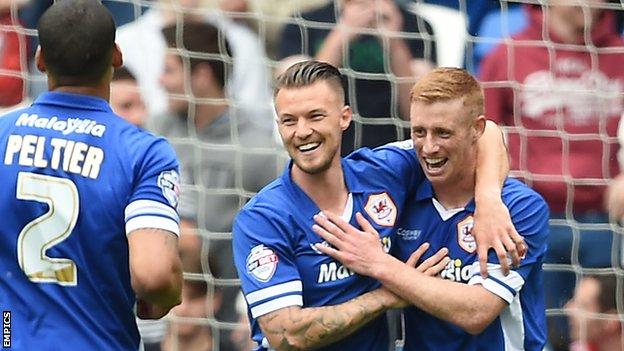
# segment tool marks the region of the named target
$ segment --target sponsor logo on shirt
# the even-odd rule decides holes
[[[453,281],[465,283],[469,281],[472,276],[472,263],[464,266],[461,259],[451,259],[449,263],[445,267],[440,274],[441,278],[446,279]]]
[[[252,248],[250,253],[247,258],[246,262],[247,270],[254,278],[262,282],[267,282],[272,278],[276,270],[279,260],[277,254],[271,249],[261,244]]]
[[[158,178],[157,183],[160,188],[161,188],[163,196],[165,197],[172,207],[176,208],[179,202],[180,188],[180,182],[178,173],[173,170],[161,172]]]
[[[333,282],[333,281],[345,279],[355,274],[352,270],[341,264],[340,265],[335,262],[328,263],[320,264],[319,274],[318,278],[317,283]]]
[[[381,226],[390,227],[394,226],[397,215],[397,210],[396,206],[389,195],[385,192],[382,193],[370,195],[365,207],[365,211],[374,222]]]
[[[471,232],[474,224],[474,220],[472,216],[469,216],[457,224],[457,238],[459,246],[465,251],[470,253],[474,253],[477,247],[475,239]]]
[[[75,133],[78,134],[89,134],[96,137],[102,137],[107,127],[91,119],[69,118],[66,120],[60,120],[55,116],[48,118],[40,117],[36,114],[22,113],[15,122],[15,126],[22,127],[28,127],[53,130],[60,132],[64,135]]]
[[[418,229],[413,229],[399,228],[397,232],[398,235],[404,240],[417,240],[422,233],[422,231]]]

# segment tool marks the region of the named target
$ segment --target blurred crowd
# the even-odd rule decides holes
[[[545,269],[545,288],[549,318],[549,347],[553,350],[622,350],[624,311],[624,243],[620,222],[624,216],[624,175],[620,173],[624,159],[624,124],[620,124],[624,109],[624,42],[622,34],[624,7],[620,1],[592,0],[540,0],[540,5],[488,0],[193,0],[103,1],[118,22],[117,42],[123,52],[125,67],[115,72],[110,101],[114,111],[131,123],[170,139],[181,161],[182,186],[180,251],[184,263],[185,281],[183,301],[165,320],[140,324],[146,350],[250,350],[245,302],[239,294],[230,245],[232,218],[250,197],[280,174],[287,160],[276,137],[271,85],[274,77],[295,62],[313,58],[334,64],[343,72],[348,102],[354,109],[354,121],[343,138],[342,153],[409,138],[409,90],[417,79],[437,65],[463,66],[478,75],[485,88],[486,116],[505,128],[514,175],[542,194],[551,208],[550,237]],[[28,103],[46,88],[45,80],[33,65],[37,18],[53,1],[0,0],[0,109]]]

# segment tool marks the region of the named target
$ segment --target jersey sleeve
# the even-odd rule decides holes
[[[407,140],[389,143],[374,150],[376,156],[381,162],[382,167],[393,177],[403,189],[407,189],[410,192],[414,191],[421,183],[424,178],[424,174],[420,166],[412,140]]]
[[[285,307],[303,305],[302,288],[302,283],[296,263],[293,249],[289,242],[288,227],[281,219],[271,216],[269,212],[251,208],[242,210],[235,219],[233,227],[233,249],[235,263],[241,283],[241,287],[249,308],[252,317],[256,318]]]
[[[510,303],[521,289],[529,276],[535,271],[541,269],[541,260],[546,250],[548,231],[549,210],[543,199],[532,190],[526,189],[531,194],[522,197],[508,205],[514,225],[519,234],[523,236],[528,247],[527,255],[521,260],[520,266],[510,271],[509,275],[505,276],[494,251],[490,250],[488,257],[488,276],[485,280],[480,274],[478,261],[473,263],[471,272],[476,272],[469,281],[470,285],[480,284],[485,288]]]
[[[179,166],[175,153],[170,145],[163,138],[158,138],[148,147],[143,157],[139,159],[135,169],[135,185],[125,210],[126,235],[139,228],[153,228],[166,230],[179,235],[179,217],[176,210],[179,200],[180,185],[179,174]]]

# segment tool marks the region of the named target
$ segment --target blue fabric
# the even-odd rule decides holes
[[[245,297],[248,303],[253,338],[260,346],[264,338],[257,322],[257,318],[281,308],[291,306],[314,307],[340,304],[379,287],[379,282],[367,277],[355,274],[330,257],[319,253],[313,245],[323,241],[311,228],[314,222],[312,217],[320,211],[316,204],[290,177],[292,162],[282,176],[259,192],[241,211],[234,221],[233,234],[234,257]],[[376,227],[386,248],[390,250],[395,232],[394,227],[407,196],[424,178],[411,143],[407,142],[373,149],[360,149],[341,161],[345,180],[353,201],[353,212],[349,220],[351,224],[356,225],[355,213],[360,212]],[[388,350],[388,332],[385,313],[351,335],[321,350]],[[410,145],[404,149],[395,145]]]
[[[42,94],[31,107],[9,113],[0,119],[1,151],[4,162],[0,174],[5,186],[0,195],[0,211],[6,214],[0,232],[0,306],[13,312],[13,347],[17,350],[43,350],[52,348],[72,350],[138,350],[139,338],[133,311],[135,296],[130,279],[125,209],[134,201],[149,202],[149,207],[134,206],[144,223],[157,218],[177,225],[175,186],[163,187],[163,172],[170,176],[179,169],[175,155],[167,142],[135,127],[114,114],[105,100],[89,96],[52,92]],[[63,267],[49,262],[64,259]]]

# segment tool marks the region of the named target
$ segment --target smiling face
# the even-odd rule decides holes
[[[297,168],[307,174],[318,174],[324,172],[334,164],[339,164],[342,133],[346,130],[351,120],[351,110],[344,102],[338,91],[325,81],[320,80],[306,86],[293,88],[281,88],[275,96],[275,104],[278,117],[278,129],[284,145]]]
[[[443,186],[455,184],[464,179],[469,179],[474,173],[476,162],[476,141],[481,134],[476,124],[478,120],[484,119],[483,115],[475,118],[468,117],[462,98],[432,103],[414,102],[411,106],[411,125],[413,142],[422,168],[428,178],[434,186]]]

